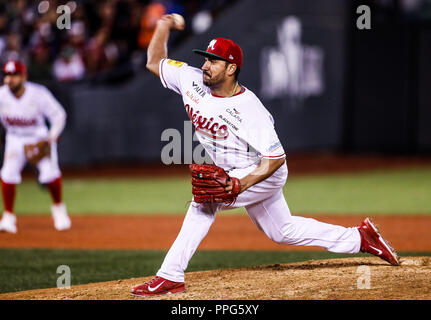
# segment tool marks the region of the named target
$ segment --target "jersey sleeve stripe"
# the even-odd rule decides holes
[[[161,81],[162,81],[162,85],[166,88],[168,87],[166,82],[163,76],[163,67],[164,61],[167,59],[162,59],[160,62],[159,72]]]
[[[279,159],[287,157],[287,156],[284,152],[283,154],[274,156],[264,156],[261,158],[272,159]]]

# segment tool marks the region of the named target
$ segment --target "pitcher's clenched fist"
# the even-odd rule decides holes
[[[185,21],[183,17],[179,14],[174,13],[172,14],[167,14],[162,16],[157,23],[160,24],[166,24],[170,29],[179,31],[184,30],[185,26]]]

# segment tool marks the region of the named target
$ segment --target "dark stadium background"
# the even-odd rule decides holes
[[[187,26],[185,32],[172,32],[169,44],[169,56],[200,68],[202,59],[191,52],[192,48],[205,48],[213,37],[230,37],[242,46],[244,53],[244,66],[240,76],[241,83],[258,94],[275,119],[277,131],[288,152],[332,152],[348,154],[413,155],[428,154],[431,149],[431,97],[429,87],[431,80],[431,1],[376,0],[372,1],[284,1],[280,0],[262,1],[131,1],[127,0],[105,1],[50,1],[46,12],[46,1],[0,1],[0,59],[2,63],[9,58],[20,58],[28,64],[30,80],[47,85],[67,109],[68,121],[59,149],[61,166],[76,168],[104,164],[137,164],[160,163],[160,150],[167,142],[161,141],[161,133],[168,128],[174,128],[182,132],[187,119],[180,97],[165,89],[145,68],[146,48],[151,30],[144,27],[160,13],[178,12],[185,16]],[[297,77],[319,76],[321,89],[307,91],[307,84],[298,79],[297,88],[282,90],[271,96],[263,95],[266,64],[264,50],[282,48],[279,31],[285,19],[291,17],[301,30],[292,43],[310,53]],[[72,56],[81,61],[84,72],[69,78],[55,72],[55,62]],[[68,3],[73,10],[70,30],[56,28],[56,22],[60,15],[55,8]],[[371,30],[358,30],[356,7],[366,4],[371,8]],[[300,58],[293,58],[297,65]]]

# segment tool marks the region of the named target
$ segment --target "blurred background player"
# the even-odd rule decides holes
[[[46,140],[50,146],[50,153],[35,164],[39,172],[38,179],[40,183],[47,186],[53,201],[51,209],[54,225],[57,230],[65,230],[71,228],[71,221],[67,213],[66,207],[62,200],[62,183],[61,174],[58,163],[57,148],[57,141],[65,126],[66,114],[63,108],[46,87],[27,81],[27,67],[19,61],[12,60],[5,63],[3,68],[4,84],[0,89],[0,119],[6,131],[5,147],[3,164],[0,174],[1,180],[4,211],[0,223],[0,230],[12,233],[17,233],[16,218],[14,211],[14,203],[17,184],[21,183],[21,173],[27,161],[23,146]],[[50,128],[48,129],[45,120],[49,120]]]

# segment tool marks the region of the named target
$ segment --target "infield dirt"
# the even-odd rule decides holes
[[[238,299],[263,300],[287,300],[306,299],[315,300],[338,299],[410,299],[414,300],[431,299],[431,257],[402,257],[402,266],[394,267],[377,258],[367,256],[363,258],[354,258],[311,261],[290,264],[259,266],[248,268],[216,270],[186,273],[186,293],[145,298],[138,298],[130,295],[130,288],[152,279],[147,277],[74,286],[70,289],[45,289],[1,294],[0,299],[25,300],[57,300],[67,299],[90,300],[160,299],[199,300],[234,300]],[[73,229],[66,232],[56,232],[49,217],[21,217],[17,226],[21,229],[17,235],[1,234],[0,247],[15,248],[37,248],[140,249],[169,248],[180,229],[183,217],[179,216],[151,217],[72,217]],[[257,230],[247,216],[221,216],[217,218],[209,234],[198,249],[214,250],[323,250],[316,247],[283,246],[273,243]],[[408,217],[377,217],[373,220],[379,227],[385,238],[389,239],[397,250],[431,251],[431,217],[426,216]],[[363,217],[316,217],[319,221],[347,226],[357,225]],[[358,289],[358,281],[368,271],[370,276],[369,289]],[[362,266],[370,267],[364,270]]]
[[[72,249],[169,249],[176,237],[181,227],[184,215],[170,216],[72,216],[72,229],[64,232],[59,232],[54,229],[51,217],[47,216],[41,216],[37,217],[29,216],[18,217],[18,234],[12,234],[0,233],[0,248],[37,248]],[[250,219],[245,213],[241,215],[225,215],[221,212],[216,219],[208,234],[201,244],[198,250],[324,250],[318,247],[292,246],[284,246],[273,242],[257,229]],[[389,240],[398,251],[431,251],[431,216],[380,216],[372,219],[378,225],[384,237]],[[312,216],[319,221],[347,227],[357,226],[365,216],[349,216]]]
[[[86,300],[126,300],[130,299],[157,300],[308,300],[336,300],[340,299],[359,300],[426,300],[431,299],[431,269],[429,257],[403,257],[401,266],[394,267],[377,258],[370,258],[356,258],[321,260],[279,265],[271,265],[248,268],[215,270],[211,271],[192,272],[186,274],[186,292],[172,295],[166,295],[150,297],[135,297],[130,294],[131,288],[150,279],[152,277],[138,278],[75,286],[68,289],[49,289],[35,290],[5,294],[0,295],[0,299],[45,300],[65,300],[69,299]],[[369,272],[369,282],[363,281],[364,272]]]

